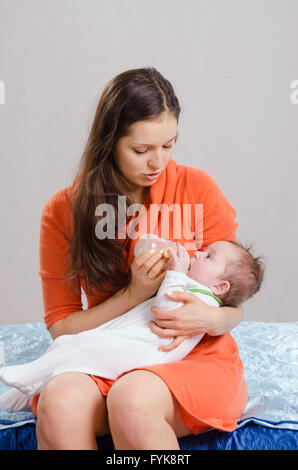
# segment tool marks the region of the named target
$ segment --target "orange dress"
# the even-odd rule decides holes
[[[138,368],[154,372],[164,381],[179,404],[184,421],[193,434],[197,434],[210,427],[228,431],[235,429],[238,420],[245,407],[247,400],[247,391],[243,373],[243,367],[235,341],[230,333],[215,337],[205,335],[202,341],[181,361],[169,364],[162,364]],[[200,225],[200,237],[198,237],[194,209],[191,213],[190,227],[196,239],[200,238],[203,250],[207,245],[220,240],[235,240],[237,224],[235,220],[236,212],[227,200],[214,180],[204,171],[183,165],[179,165],[171,158],[165,170],[151,187],[150,192],[143,204],[146,208],[143,221],[147,219],[147,227],[139,220],[140,234],[146,231],[153,231],[150,222],[150,209],[164,204],[170,207],[174,203],[182,208],[184,204],[200,204],[203,209]],[[45,323],[47,328],[72,313],[82,309],[81,296],[73,294],[65,280],[65,264],[68,254],[68,247],[73,228],[71,209],[72,185],[59,191],[49,199],[44,208],[41,219],[40,244],[40,270],[45,316]],[[86,294],[89,309],[108,299],[109,295],[96,291],[93,296]],[[92,376],[103,395],[107,395],[114,381],[103,378]],[[175,227],[175,216],[169,211],[169,232],[166,237],[172,240]],[[156,221],[155,233],[160,236],[165,235],[161,228],[161,215]],[[136,240],[130,240],[129,267],[133,259],[133,252]],[[180,241],[184,246],[190,236],[182,231]],[[36,414],[38,395],[32,399],[32,411]],[[189,248],[190,257],[195,250]],[[85,292],[83,281],[81,285]]]

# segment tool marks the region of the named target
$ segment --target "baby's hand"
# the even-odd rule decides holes
[[[187,251],[181,244],[177,242],[176,244],[177,248],[177,253],[173,250],[168,250],[171,255],[170,267],[168,268],[171,270],[177,271],[186,274],[188,270],[190,262],[190,258]]]

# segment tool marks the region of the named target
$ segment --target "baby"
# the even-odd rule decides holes
[[[218,241],[210,245],[203,251],[197,251],[191,260],[187,271],[185,271],[185,264],[181,265],[180,259],[175,258],[176,268],[170,268],[183,272],[192,278],[209,287],[210,290],[221,300],[221,304],[227,306],[238,306],[251,297],[260,289],[264,273],[264,265],[260,257],[254,257],[251,253],[251,248],[247,248],[236,242]],[[183,248],[184,252],[184,256],[186,259],[187,252]]]
[[[185,340],[175,348],[169,351],[159,351],[159,347],[172,341],[172,338],[162,338],[153,333],[150,327],[150,320],[154,320],[151,307],[172,309],[182,306],[184,302],[175,302],[166,295],[170,290],[192,292],[208,304],[215,306],[225,305],[234,306],[239,305],[259,290],[263,276],[263,266],[259,258],[254,258],[248,250],[236,242],[218,241],[210,245],[203,251],[197,251],[191,259],[183,246],[177,243],[177,252],[171,251],[170,265],[156,295],[120,316],[94,329],[71,335],[63,335],[55,339],[44,355],[28,364],[3,367],[0,371],[0,380],[16,388],[0,396],[0,407],[9,408],[16,411],[30,406],[32,396],[40,392],[44,386],[52,377],[67,372],[80,372],[95,375],[114,380],[123,373],[135,368],[153,364],[173,362],[181,360],[196,346],[203,336],[202,334]]]

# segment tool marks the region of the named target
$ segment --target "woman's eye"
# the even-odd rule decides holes
[[[205,257],[208,259],[212,258],[211,257],[211,255],[209,254]]]
[[[148,149],[144,151],[141,151],[134,149],[134,152],[138,154],[138,155],[145,154],[148,150]],[[163,146],[164,149],[171,149],[173,145],[169,145],[171,146]]]

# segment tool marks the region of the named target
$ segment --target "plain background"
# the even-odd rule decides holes
[[[39,234],[42,209],[49,198],[59,190],[71,184],[88,135],[98,100],[105,85],[112,77],[130,68],[154,66],[173,84],[182,108],[178,141],[173,158],[179,163],[204,169],[213,176],[237,211],[238,239],[244,243],[253,242],[257,253],[267,258],[267,272],[261,292],[244,305],[244,320],[273,321],[297,321],[297,310],[295,298],[298,275],[297,166],[298,130],[298,105],[291,102],[291,83],[298,79],[298,1],[292,0],[99,0],[0,0],[0,79],[5,85],[5,104],[0,105],[1,274],[0,287],[1,308],[0,319],[1,324],[43,321],[43,309],[39,271]]]

